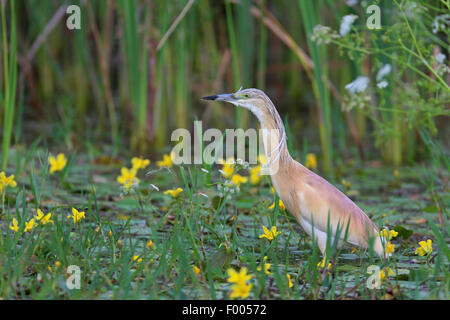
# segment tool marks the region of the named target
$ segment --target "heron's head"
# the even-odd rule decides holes
[[[264,92],[258,89],[250,88],[246,89],[240,90],[234,93],[225,94],[221,94],[203,97],[202,100],[206,100],[223,101],[231,103],[235,105],[243,107],[253,112],[258,118],[260,121],[264,115],[270,113],[271,109],[273,105],[270,100]]]

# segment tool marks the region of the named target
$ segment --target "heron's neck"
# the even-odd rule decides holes
[[[287,146],[287,138],[284,125],[275,107],[274,107],[258,117],[262,130],[262,136],[265,154],[271,171],[274,173],[291,159]]]

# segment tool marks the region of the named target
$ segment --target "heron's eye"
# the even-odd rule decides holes
[[[244,96],[245,98],[249,98],[250,97],[249,94],[245,94]]]

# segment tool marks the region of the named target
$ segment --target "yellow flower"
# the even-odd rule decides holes
[[[142,262],[142,257],[141,259],[139,255],[134,255],[133,257],[133,261],[136,261],[138,263]]]
[[[311,153],[308,153],[306,157],[306,161],[305,166],[310,169],[316,169],[317,167],[317,160],[315,154]]]
[[[4,190],[9,186],[14,188],[15,187],[18,185],[14,179],[14,175],[10,175],[9,177],[6,177],[6,175],[4,171],[0,172],[0,194],[3,194]]]
[[[250,183],[253,185],[257,185],[261,178],[260,173],[260,171],[262,166],[260,165],[258,165],[253,168],[249,170],[250,178]]]
[[[81,221],[81,219],[85,218],[85,212],[79,212],[77,209],[73,208],[72,209],[72,216],[70,215],[67,216],[68,219],[70,219],[72,218],[74,223],[77,223]]]
[[[141,157],[133,157],[132,160],[132,168],[136,170],[143,169],[144,169],[150,164],[150,160],[146,159],[144,159]]]
[[[382,240],[386,241],[390,241],[393,238],[397,236],[398,236],[398,232],[397,232],[394,230],[388,230],[387,228],[383,228],[379,233],[379,237],[383,239]]]
[[[267,263],[266,264],[267,256],[265,256],[264,259],[264,273],[268,275],[272,274],[271,273],[270,271],[269,273],[269,270],[271,266],[271,264]],[[257,266],[257,271],[261,271],[262,269],[262,268],[260,265],[258,268]]]
[[[149,240],[146,245],[148,247],[146,248],[153,249],[154,249],[154,244],[152,240]]]
[[[25,222],[25,227],[24,232],[32,231],[32,230],[35,226],[35,219],[33,218],[31,219],[27,222]]]
[[[193,266],[193,271],[195,274],[199,274],[200,273],[200,269],[196,266]]]
[[[129,190],[133,183],[139,183],[140,181],[136,176],[137,171],[134,167],[130,169],[126,168],[127,167],[122,167],[121,170],[121,174],[118,178],[117,176],[117,181],[121,184],[125,186],[126,190]]]
[[[344,179],[343,180],[342,178],[341,183],[344,187],[345,188],[348,190],[351,188],[351,183],[348,181]]]
[[[397,180],[399,176],[399,172],[396,168],[393,173],[394,176]]]
[[[419,247],[415,249],[415,254],[422,256],[431,254],[433,250],[432,245],[432,241],[433,240],[429,239],[426,241],[420,241],[419,243]]]
[[[394,274],[393,270],[389,267],[384,268],[386,269],[380,271],[379,276],[381,283],[386,277],[386,272],[388,277],[392,275],[394,275]]]
[[[283,211],[285,210],[285,206],[281,199],[279,199],[279,209]],[[269,210],[273,210],[275,206],[275,202],[274,201],[270,207],[269,205]]]
[[[57,156],[57,157],[50,155],[48,159],[50,165],[50,169],[49,173],[51,174],[55,172],[56,171],[62,171],[65,167],[67,163],[67,160],[64,154],[63,153],[59,153]]]
[[[163,160],[159,161],[156,162],[156,165],[160,167],[164,167],[171,168],[173,164],[172,160],[174,155],[172,151],[170,154],[171,155],[165,154],[163,156]]]
[[[248,180],[249,179],[238,174],[234,174],[231,179],[231,182],[238,187],[239,187],[241,183],[247,183]]]
[[[13,233],[17,233],[19,229],[18,222],[16,218],[13,218],[12,221],[11,225],[8,227],[13,231],[15,232]]]
[[[263,154],[259,154],[257,160],[258,158],[258,162],[261,164],[265,164],[267,163],[267,159],[265,155]]]
[[[228,158],[226,162],[224,162],[221,158],[218,162],[221,164],[223,164],[221,172],[224,177],[227,178],[231,177],[234,171],[235,166],[233,158]]]
[[[291,277],[288,273],[287,276],[289,289],[290,288],[294,287],[293,286],[293,284],[291,280]]]
[[[233,299],[238,298],[242,298],[244,299],[248,297],[251,289],[252,288],[252,284],[235,284],[231,286],[232,293],[231,291],[230,296],[230,298]]]
[[[259,238],[266,238],[270,241],[271,241],[277,236],[280,234],[281,234],[281,232],[277,232],[277,230],[276,226],[273,226],[270,231],[264,226],[262,226],[264,233],[259,236]]]
[[[164,192],[164,194],[171,194],[169,195],[173,198],[176,198],[177,197],[179,193],[183,192],[183,189],[182,188],[178,188],[176,189],[170,189]]]
[[[49,213],[45,215],[40,209],[38,209],[36,218],[42,225],[46,225],[48,223],[54,223],[53,220],[50,219],[52,214],[52,213],[49,212]]]
[[[389,240],[389,243],[388,241],[385,247],[385,251],[387,255],[388,256],[392,256],[392,255],[394,252],[395,248],[395,244],[392,244]]]
[[[232,269],[228,269],[229,278],[226,280],[230,283],[235,283],[231,287],[232,292],[230,294],[230,299],[239,298],[244,298],[244,299],[248,297],[253,284],[247,284],[247,281],[253,277],[251,275],[247,275],[247,270],[244,266],[239,273]]]
[[[326,258],[324,257],[321,262],[320,261],[317,265],[317,267],[322,269],[323,268],[325,267],[325,262]],[[331,268],[331,264],[329,261],[326,268],[327,270]]]
[[[61,266],[61,263],[58,261],[55,262],[55,267],[58,268]]]
[[[231,268],[227,270],[228,276],[230,277],[226,280],[230,283],[244,284],[253,277],[251,276],[253,275],[247,275],[247,269],[246,267],[242,267],[239,273],[232,269]]]
[[[112,237],[112,232],[111,229],[108,233],[108,237]]]

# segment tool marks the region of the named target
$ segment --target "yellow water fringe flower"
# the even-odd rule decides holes
[[[142,262],[142,257],[141,259],[139,255],[134,255],[133,257],[133,261],[137,262],[138,263]]]
[[[154,247],[154,244],[152,240],[149,240],[146,245],[148,247],[146,248],[153,249],[154,249],[155,245]]]
[[[80,212],[77,210],[78,209],[72,208],[72,215],[68,215],[67,218],[70,219],[72,218],[74,223],[77,223],[81,221],[81,219],[85,218],[85,212]]]
[[[52,215],[52,214],[50,211],[49,213],[45,215],[40,209],[38,209],[36,218],[42,225],[46,225],[48,223],[54,223],[53,220],[50,219]]]
[[[232,269],[228,269],[229,278],[226,280],[230,283],[232,283],[230,297],[231,299],[238,298],[244,298],[244,299],[248,297],[253,284],[247,284],[247,281],[251,279],[253,275],[247,275],[247,268],[243,267],[239,273]]]
[[[133,157],[132,160],[132,168],[136,170],[143,169],[144,169],[150,164],[150,160],[146,159],[144,159],[141,157]]]
[[[399,178],[399,172],[396,168],[393,172],[393,174],[396,180],[397,179]]]
[[[246,267],[242,267],[238,274],[235,270],[231,268],[227,270],[229,277],[227,280],[229,283],[238,283],[236,284],[242,283],[246,284],[245,283],[252,278],[252,275],[247,275],[247,269]]]
[[[393,238],[397,236],[398,236],[398,232],[397,232],[394,230],[389,230],[386,228],[385,228],[381,230],[378,235],[379,235],[380,239],[381,238],[385,241],[389,241]]]
[[[238,174],[234,174],[231,179],[231,182],[238,187],[239,187],[241,183],[246,183],[248,182],[248,178],[246,177],[244,177]]]
[[[322,269],[323,268],[325,267],[325,262],[326,258],[324,257],[321,262],[320,261],[317,265],[317,267]],[[329,261],[326,268],[327,270],[331,268],[331,266],[332,266],[330,262]]]
[[[268,275],[272,274],[269,270],[271,266],[271,264],[270,263],[266,263],[267,259],[267,256],[265,256],[263,261],[264,263],[264,273]],[[261,271],[262,269],[262,268],[260,265],[258,268],[257,266],[257,271]]]
[[[231,286],[232,293],[231,291],[230,296],[230,298],[233,299],[238,298],[242,298],[244,299],[248,297],[251,289],[252,288],[252,284],[235,284]]]
[[[121,175],[117,178],[117,182],[118,182],[123,185],[126,189],[127,190],[129,190],[134,183],[139,183],[140,181],[136,176],[137,170],[134,168],[129,169],[125,167],[121,167]]]
[[[198,275],[200,273],[200,269],[196,266],[193,266],[193,272]]]
[[[278,227],[274,226],[270,229],[272,230],[268,230],[265,226],[262,226],[264,233],[259,236],[259,238],[266,238],[270,241],[271,241],[277,236],[280,234],[281,234],[281,232],[277,232],[277,228]]]
[[[394,275],[394,274],[393,270],[389,267],[386,267],[386,268],[380,271],[379,276],[381,282],[385,280],[386,276],[386,273],[388,277],[392,275]]]
[[[284,211],[286,209],[284,204],[281,199],[279,199],[279,203],[278,205],[280,210]],[[275,202],[274,201],[270,207],[269,205],[269,210],[273,210],[275,206]]]
[[[261,178],[260,173],[262,167],[260,164],[249,170],[250,182],[253,186],[254,185],[258,184]]]
[[[228,158],[226,162],[224,162],[221,158],[218,162],[221,164],[223,164],[221,172],[224,177],[227,178],[231,177],[233,174],[235,166],[235,163],[233,158]]]
[[[292,288],[293,286],[293,284],[291,280],[291,276],[288,274],[286,275],[288,280],[288,284],[289,288]]]
[[[257,158],[258,162],[261,164],[265,164],[267,163],[267,159],[265,155],[263,154],[259,154]]]
[[[348,181],[344,179],[343,180],[342,178],[341,183],[344,187],[345,189],[349,190],[351,187],[351,183]]]
[[[49,156],[48,161],[50,165],[50,168],[49,173],[52,174],[56,171],[62,171],[65,167],[67,163],[67,159],[63,153],[60,153],[56,156],[58,157],[55,157],[51,155]]]
[[[164,167],[171,168],[173,164],[173,160],[172,160],[174,155],[172,151],[168,156],[168,154],[164,154],[162,160],[156,162],[156,165],[160,167]]]
[[[182,188],[178,188],[176,189],[170,189],[164,192],[164,194],[171,194],[169,195],[173,198],[176,198],[179,194],[179,193],[183,192],[183,189]]]
[[[394,252],[395,248],[395,244],[392,244],[389,240],[389,243],[388,241],[385,247],[385,252],[387,255],[388,256],[392,256],[392,255]]]
[[[0,194],[3,194],[4,190],[6,190],[7,187],[16,187],[17,185],[16,181],[14,179],[15,176],[14,175],[10,175],[8,178],[3,170],[1,173],[0,171]]]
[[[429,239],[426,241],[420,241],[419,243],[419,247],[415,249],[415,254],[417,254],[420,256],[428,255],[432,253],[433,250],[432,245],[432,241],[433,240]]]
[[[312,153],[308,153],[306,157],[306,159],[305,166],[309,169],[316,169],[317,167],[317,160],[315,154]]]
[[[19,229],[19,227],[18,222],[16,218],[13,218],[10,226],[8,227],[13,231],[15,232],[13,233],[17,233]]]
[[[35,219],[33,218],[31,219],[27,222],[25,222],[25,227],[24,232],[27,232],[32,231],[32,230],[35,226]]]

